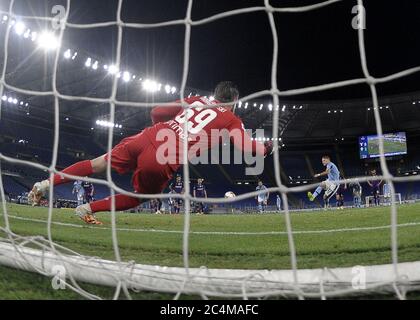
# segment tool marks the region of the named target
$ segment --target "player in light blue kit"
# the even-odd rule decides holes
[[[276,203],[277,211],[280,212],[281,212],[281,205],[282,201],[281,199],[281,195],[277,194],[276,199]]]
[[[328,176],[328,178],[319,185],[316,189],[314,193],[308,192],[308,197],[310,201],[314,201],[317,196],[324,190],[325,190],[323,198],[324,200],[324,205],[326,209],[329,204],[329,200],[334,196],[339,188],[340,173],[337,167],[331,160],[329,156],[322,156],[322,164],[327,168],[324,172],[314,175],[315,178],[323,176]]]
[[[383,183],[383,192],[384,204],[387,205],[391,205],[391,192],[389,183],[385,183],[384,185]]]
[[[169,214],[174,214],[175,212],[175,200],[177,200],[171,197],[169,197],[168,200],[168,206]],[[172,190],[168,193],[170,194],[174,194],[177,193],[173,190]]]
[[[78,205],[79,206],[84,204],[84,198],[85,192],[83,186],[83,181],[77,180],[79,181],[75,181],[73,187],[72,194],[76,194],[77,195],[77,199]]]
[[[259,213],[263,213],[265,210],[268,202],[269,196],[269,192],[267,191],[259,194],[256,198],[256,199],[258,203],[258,207]],[[258,182],[258,186],[256,187],[256,191],[267,190],[267,188],[260,179]]]

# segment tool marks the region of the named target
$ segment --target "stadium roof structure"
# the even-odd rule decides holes
[[[355,100],[300,102],[293,102],[285,103],[279,108],[285,107],[280,114],[278,135],[289,142],[307,142],[324,140],[331,141],[348,137],[357,137],[361,135],[372,134],[376,133],[374,110],[371,99],[359,99]],[[379,102],[379,110],[384,132],[409,131],[414,132],[420,132],[420,91],[415,93],[386,97],[382,97]],[[266,112],[262,116],[255,109],[241,116],[251,125],[263,128],[271,132],[273,123],[272,112]]]
[[[332,142],[336,139],[355,137],[367,134],[374,134],[376,130],[371,99],[359,99],[357,100],[315,101],[285,101],[271,108],[279,108],[280,112],[278,136],[287,142],[304,143],[317,141]],[[381,98],[379,109],[384,132],[394,132],[401,131],[420,132],[420,92],[413,93]],[[60,101],[60,114],[61,126],[70,130],[77,128],[83,130],[98,129],[94,122],[98,119],[108,120],[109,105],[75,101]],[[52,97],[29,97],[29,106],[10,103],[4,103],[3,112],[12,113],[20,117],[23,122],[39,122],[46,126],[53,126],[54,116],[53,101]],[[269,105],[269,97],[253,103],[242,102],[242,107],[237,109],[237,113],[244,122],[246,127],[254,129],[261,128],[265,130],[266,136],[271,137],[273,122],[273,112],[265,108],[260,111],[260,105]],[[115,123],[121,124],[123,128],[115,128],[115,134],[132,134],[152,124],[149,115],[151,108],[134,108],[127,106],[116,106]],[[197,92],[209,94],[204,91],[190,88],[191,92]],[[9,93],[10,98],[16,96]],[[159,97],[165,102],[163,95]],[[102,132],[107,133],[105,127]],[[247,108],[243,107],[247,103]]]

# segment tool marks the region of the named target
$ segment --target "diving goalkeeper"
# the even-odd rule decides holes
[[[124,139],[113,148],[111,152],[92,160],[81,161],[61,171],[66,174],[83,177],[106,171],[108,157],[111,157],[111,167],[120,174],[132,172],[132,184],[136,194],[158,194],[162,192],[175,173],[185,161],[182,148],[184,139],[188,138],[188,154],[185,156],[189,159],[199,156],[200,151],[207,150],[223,143],[219,138],[212,140],[211,136],[224,129],[229,132],[229,136],[236,148],[257,156],[265,156],[272,153],[273,148],[272,141],[262,144],[252,140],[245,130],[242,121],[233,113],[239,97],[239,92],[237,88],[232,82],[224,81],[217,85],[214,92],[215,100],[211,101],[205,97],[191,97],[183,100],[192,107],[184,110],[181,106],[157,106],[150,112],[153,124],[136,135]],[[111,211],[111,197],[76,207],[76,214],[85,222],[89,224],[103,224],[95,218],[95,212]],[[115,211],[123,211],[137,206],[145,200],[119,194],[115,198]],[[49,188],[50,180],[35,183],[29,195],[29,202],[33,205],[39,205],[40,200]],[[53,185],[59,185],[72,181],[59,174],[53,176]],[[164,144],[167,148],[170,157],[176,161],[167,161],[159,151]],[[162,133],[172,133],[174,139],[164,140],[162,137]],[[229,105],[210,108],[204,107],[223,103],[230,103]],[[188,125],[188,136],[184,131],[185,121]],[[196,148],[201,145],[201,149]]]

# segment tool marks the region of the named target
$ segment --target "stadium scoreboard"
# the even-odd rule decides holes
[[[407,154],[406,132],[399,132],[397,133],[389,133],[383,135],[384,145],[384,156],[390,156],[402,155]],[[379,135],[370,135],[368,136],[363,136],[359,137],[359,146],[360,158],[363,159],[377,158],[380,157],[379,146]]]

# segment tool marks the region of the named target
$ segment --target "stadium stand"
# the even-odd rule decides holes
[[[282,114],[280,130],[283,138],[281,143],[280,160],[281,179],[286,185],[293,186],[319,181],[312,178],[313,174],[322,171],[321,157],[325,154],[330,155],[333,162],[337,164],[344,177],[349,178],[367,175],[372,168],[379,168],[378,162],[371,160],[361,160],[358,153],[357,142],[358,136],[369,133],[369,126],[373,127],[373,116],[366,102],[359,102],[356,108],[353,104],[343,105],[344,112],[333,113],[326,105],[314,104],[319,110],[311,108],[311,104],[306,103],[301,107],[291,108],[291,102]],[[49,165],[52,157],[53,139],[53,129],[51,121],[34,117],[22,117],[22,113],[8,112],[0,127],[1,151],[5,155]],[[222,197],[227,190],[239,194],[254,190],[258,179],[262,179],[268,187],[275,185],[273,158],[267,158],[264,172],[258,176],[245,176],[245,165],[226,164],[222,165],[190,165],[191,180],[195,181],[199,176],[204,179],[210,197]],[[420,173],[420,143],[418,139],[419,133],[415,118],[418,110],[406,99],[399,97],[397,102],[383,113],[384,127],[390,131],[407,131],[408,147],[408,154],[403,156],[387,158],[391,173],[398,176],[405,176]],[[60,127],[60,135],[57,168],[61,169],[75,162],[85,159],[91,159],[105,153],[107,144],[107,131],[88,127],[82,127],[77,123],[69,124],[64,120]],[[13,175],[2,175],[9,193],[27,192],[34,182],[46,176],[45,172],[35,169],[3,163],[3,171]],[[261,127],[270,132],[271,117],[252,109],[238,111],[240,117],[244,119],[246,126],[252,128]],[[420,198],[420,186],[416,183],[396,183],[397,192],[401,193],[404,200]],[[305,193],[294,193],[289,195],[289,205],[293,208],[308,208],[321,205],[309,202]],[[124,134],[115,131],[114,143],[119,142],[124,137],[135,133],[150,124],[147,113],[142,113],[139,128],[128,128]],[[114,175],[114,180],[117,185],[127,190],[132,190],[129,175],[125,176]],[[61,186],[56,189],[56,197],[75,199],[71,192],[71,186]],[[108,188],[96,185],[96,198],[101,198],[110,194]],[[237,203],[244,206],[255,205],[254,199],[247,199]],[[349,190],[345,192],[345,200],[348,205],[353,200]],[[393,118],[389,113],[398,106],[401,112],[393,112]],[[364,123],[368,126],[363,129],[359,123]],[[363,184],[364,193],[369,189]],[[270,200],[271,205],[275,201],[273,196]]]

